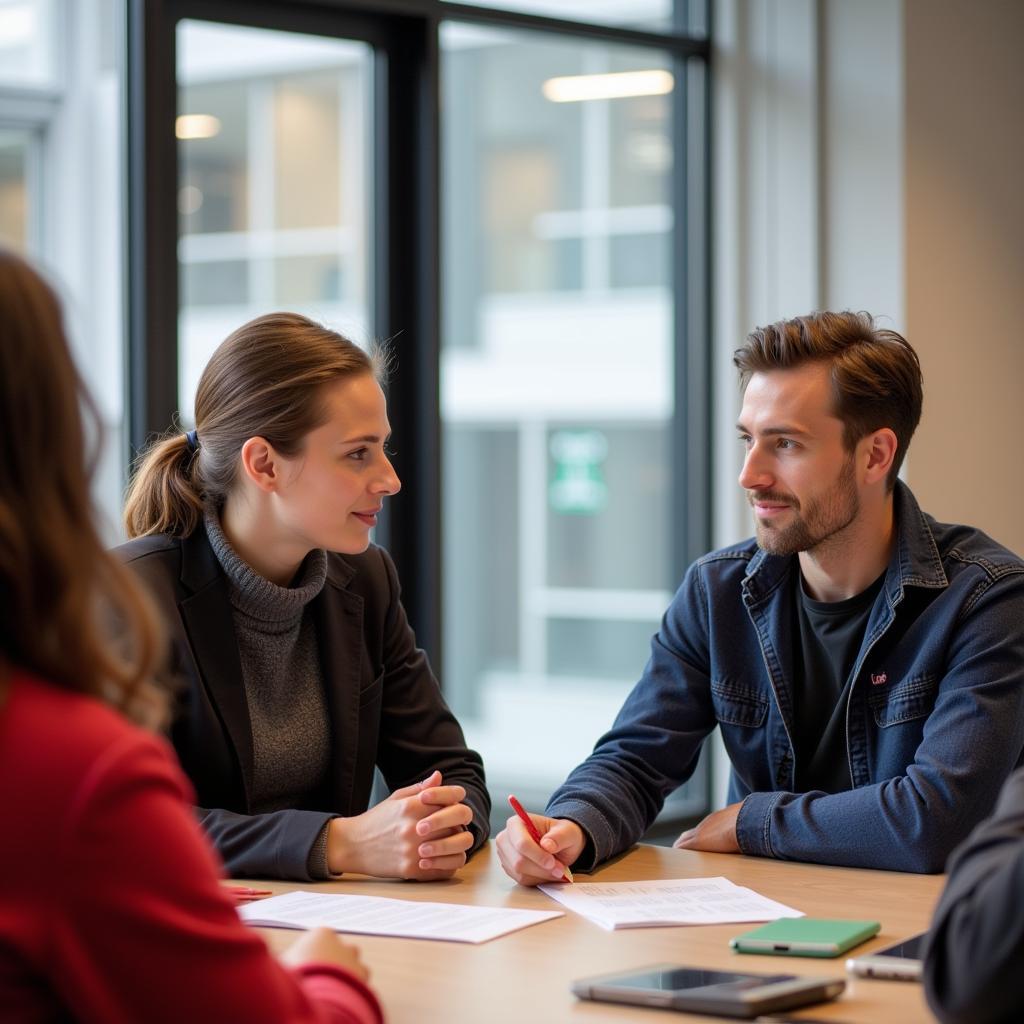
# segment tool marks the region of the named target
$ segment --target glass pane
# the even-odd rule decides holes
[[[180,142],[178,207],[182,235],[245,232],[249,226],[249,92],[245,82],[233,81],[199,82],[180,90],[179,105],[182,112],[177,119],[176,129]]]
[[[27,166],[29,145],[29,136],[24,132],[0,130],[0,245],[22,251],[27,250],[28,186]]]
[[[341,136],[343,129],[341,105],[341,77],[335,72],[319,72],[305,75],[294,75],[275,83],[274,98],[275,136],[278,149],[275,188],[276,222],[280,228],[313,228],[341,223],[341,196],[343,181],[341,170]],[[309,173],[312,166],[316,166],[317,174]]]
[[[473,745],[482,752],[496,795],[515,789],[541,802],[607,728],[646,661],[649,643],[676,583],[670,553],[673,394],[670,177],[674,160],[670,129],[675,87],[668,57],[661,51],[449,23],[442,30],[444,314],[441,374],[443,431],[445,687]]]
[[[338,303],[348,287],[342,278],[343,270],[342,262],[338,255],[318,255],[286,257],[275,260],[275,294],[279,305],[287,307],[327,302]]]
[[[478,6],[493,7],[543,16],[587,22],[592,22],[658,31],[668,30],[672,27],[674,5],[684,9],[688,0],[456,0]]]
[[[634,424],[603,424],[598,427],[559,426],[548,433],[547,505],[546,524],[549,552],[546,583],[552,587],[666,591],[676,585],[664,547],[623,542],[636,532],[638,516],[642,516],[643,531],[667,539],[670,492],[668,437],[663,425],[640,421]],[[661,609],[653,615],[657,623]]]
[[[44,86],[54,84],[55,75],[54,44],[54,0],[0,0],[0,84],[13,84],[23,86]]]
[[[548,655],[550,671],[562,679],[562,685],[567,692],[574,686],[580,687],[582,697],[596,678],[614,680],[637,676],[649,656],[650,639],[658,625],[659,619],[635,621],[582,617],[577,619],[553,618],[548,619]]]
[[[184,419],[189,420],[196,381],[211,352],[230,330],[256,315],[278,309],[294,310],[329,324],[361,344],[369,340],[369,197],[366,186],[370,156],[369,113],[372,48],[358,42],[188,20],[180,23],[177,36],[178,76],[180,322],[179,401]]]

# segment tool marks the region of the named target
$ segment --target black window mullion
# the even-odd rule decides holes
[[[151,436],[167,429],[177,410],[177,342],[178,282],[176,248],[177,230],[177,165],[174,120],[176,112],[174,19],[164,0],[130,0],[128,10],[127,101],[127,216],[128,430],[128,442],[133,456]]]
[[[388,341],[396,367],[388,388],[389,414],[397,454],[395,462],[404,490],[388,502],[380,536],[399,566],[405,605],[421,645],[428,650],[437,669],[441,659],[441,465],[439,375],[440,371],[439,112],[437,27],[430,19],[397,20],[377,78],[379,113],[375,119],[377,134],[377,237],[375,322],[378,336]]]
[[[173,11],[175,21],[191,19],[255,28],[358,40],[377,46],[387,45],[392,19],[370,16],[357,4],[334,4],[326,2],[282,2],[278,0],[163,0]]]

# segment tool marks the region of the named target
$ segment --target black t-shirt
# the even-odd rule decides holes
[[[847,700],[854,666],[861,647],[871,610],[884,581],[884,572],[869,588],[854,597],[838,602],[813,601],[805,592],[801,576],[795,615],[800,643],[796,658],[794,695],[796,788],[798,792],[817,790],[834,793],[852,789],[848,760],[845,720]]]

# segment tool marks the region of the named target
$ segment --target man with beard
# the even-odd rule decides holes
[[[649,662],[610,730],[552,797],[544,815],[531,816],[542,838],[535,843],[515,817],[495,841],[505,871],[524,885],[561,878],[563,864],[585,871],[640,839],[670,793],[691,775],[704,739],[718,725],[731,762],[730,802],[675,840],[679,848],[919,872],[940,872],[951,849],[992,809],[1004,778],[1024,761],[1024,562],[976,529],[939,523],[925,514],[897,475],[922,411],[922,382],[918,356],[900,334],[877,328],[869,314],[823,312],[757,329],[734,355],[744,395],[738,430],[746,455],[739,481],[753,509],[757,539],[711,553],[692,565],[653,639]]]

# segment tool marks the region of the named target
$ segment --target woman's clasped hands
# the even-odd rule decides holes
[[[360,815],[330,821],[327,846],[328,868],[333,873],[354,872],[383,877],[394,877],[423,881],[448,879],[465,864],[467,852],[473,844],[472,834],[466,829],[474,817],[471,808],[464,803],[466,790],[460,785],[442,785],[441,772],[435,771],[423,781],[396,790],[387,798]]]

